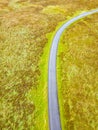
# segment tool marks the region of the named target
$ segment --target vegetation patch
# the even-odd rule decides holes
[[[62,8],[64,7],[56,6],[48,6],[41,11],[46,14],[48,13],[51,14],[59,14],[64,13],[62,14],[67,13],[64,11],[66,10]]]
[[[86,129],[89,130],[93,130],[98,129],[98,121],[97,114],[98,116],[97,105],[97,89],[98,81],[97,83],[98,74],[98,70],[97,65],[98,65],[97,61],[98,57],[97,53],[98,47],[97,49],[98,43],[97,45],[98,42],[97,37],[98,37],[97,33],[98,28],[97,19],[98,14],[94,14],[94,15],[79,21],[68,28],[64,33],[61,39],[59,44],[58,65],[58,76],[59,92],[61,111],[63,129],[72,130],[77,129],[82,130]]]
[[[52,41],[54,35],[55,29],[59,22],[64,21],[72,16],[75,12],[79,12],[85,10],[83,9],[88,9],[97,7],[97,2],[89,1],[81,2],[81,0],[77,2],[78,1],[72,0],[70,3],[66,0],[48,0],[50,1],[45,0],[41,1],[42,0],[0,0],[0,91],[0,129],[9,130],[13,130],[11,129],[18,130],[48,130],[48,115],[47,86],[47,81],[49,52]],[[82,6],[79,5],[80,1]]]

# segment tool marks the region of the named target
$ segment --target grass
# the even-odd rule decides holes
[[[44,106],[45,116],[43,119],[45,120],[46,118],[46,122],[49,122],[48,116],[47,112],[48,114],[48,75],[47,77],[48,71],[48,67],[49,57],[51,46],[52,41],[55,34],[59,27],[61,26],[62,22],[61,23],[60,22],[56,28],[56,30],[52,32],[47,34],[46,36],[48,40],[48,41],[44,49],[43,54],[41,57],[40,64],[41,75],[40,78],[40,84],[41,86],[46,85],[44,87],[45,89],[43,93],[39,95],[41,95],[42,96],[43,95],[42,99],[43,98],[44,99],[40,101],[44,103],[40,105],[42,105],[42,109]],[[49,127],[47,123],[46,124],[44,128],[42,123],[41,127],[40,125],[39,128],[42,128],[42,130],[44,129],[48,129]],[[42,111],[40,108],[39,113],[39,115],[41,115]],[[43,88],[42,89],[42,86],[39,90],[40,93]],[[39,97],[38,99],[40,100],[41,98]],[[29,93],[28,97],[30,95]],[[41,119],[40,117],[38,118]]]
[[[43,13],[48,14],[63,14],[61,13],[65,14],[66,13],[64,8],[61,6],[62,7],[58,6],[48,6],[42,10]]]
[[[39,13],[34,10],[36,10],[37,6],[33,8],[34,7],[31,8],[27,6],[24,8],[17,8],[19,9],[13,8],[16,6],[10,5],[10,9],[9,11],[9,6],[5,8],[7,8],[7,13],[6,11],[2,9],[1,13],[0,22],[1,20],[0,29],[0,55],[1,53],[0,62],[1,62],[0,67],[0,88],[2,91],[0,95],[1,95],[1,99],[0,104],[1,104],[0,111],[1,115],[0,120],[0,128],[3,129],[17,129],[21,130],[24,129],[37,130],[41,129],[44,130],[48,129],[48,112],[47,95],[47,78],[46,73],[48,65],[47,66],[48,62],[45,64],[46,61],[48,61],[48,55],[46,58],[46,52],[49,52],[48,47],[44,50],[44,46],[48,46],[47,41],[46,34],[52,31],[54,31],[53,30],[57,23],[55,25],[55,19],[51,20],[50,24],[49,22],[51,17],[44,16],[43,14]],[[38,4],[38,8],[39,10],[39,6]],[[34,11],[36,12],[32,13]],[[47,23],[45,22],[48,21]]]
[[[57,30],[54,29],[59,27],[58,23],[62,24],[60,22],[70,18],[72,15],[82,11],[85,9],[95,8],[97,6],[97,2],[95,3],[91,1],[89,4],[83,4],[82,2],[80,7],[79,3],[82,1],[73,1],[69,2],[64,0],[63,1],[59,0],[58,1],[54,0],[47,1],[45,0],[41,2],[40,0],[33,1],[25,0],[0,0],[0,55],[1,53],[0,62],[0,91],[1,89],[0,96],[1,99],[0,104],[0,129],[9,130],[11,129],[18,130],[28,129],[33,130],[44,130],[48,129],[48,118],[47,87],[47,75],[48,65],[49,51],[51,44],[52,39],[54,35]],[[74,7],[73,5],[74,2]]]
[[[1,128],[10,129],[10,128],[15,129],[17,124],[17,129],[23,129],[23,125],[24,123],[27,128],[26,122],[27,123],[28,122],[30,126],[32,123],[32,119],[30,119],[30,116],[35,116],[31,113],[34,111],[35,107],[33,103],[28,101],[25,96],[28,91],[31,87],[32,85],[36,85],[36,83],[32,83],[32,80],[36,80],[36,79],[38,76],[31,78],[34,73],[35,70],[37,69],[32,63],[31,67],[30,64],[31,64],[28,58],[30,56],[26,53],[26,49],[29,48],[30,43],[26,41],[23,40],[26,38],[28,40],[30,36],[29,34],[29,30],[28,29],[24,27],[22,27],[18,28],[8,29],[0,28],[1,35],[2,37],[0,45],[0,52],[1,56],[0,61],[1,62],[0,67],[0,87],[2,91],[0,95],[1,95],[1,102],[0,100],[1,106],[0,111],[2,116],[0,124],[1,124]],[[16,36],[20,37],[20,39],[17,39]],[[34,71],[32,67],[35,67],[35,69]],[[23,44],[20,43],[22,42]]]
[[[48,117],[48,97],[47,93],[48,95],[48,89],[47,91],[48,85],[48,79],[47,75],[48,71],[48,67],[49,51],[51,49],[49,49],[51,46],[51,39],[52,41],[51,37],[52,33],[47,34],[46,36],[48,40],[48,42],[44,48],[43,53],[39,62],[39,66],[41,71],[41,74],[39,78],[40,82],[39,85],[40,83],[39,89],[35,91],[35,95],[33,90],[29,90],[31,91],[29,92],[27,97],[31,97],[29,99],[31,98],[31,101],[33,98],[33,102],[35,99],[35,103],[37,107],[37,116],[38,116],[37,120],[37,124],[34,126],[38,126],[34,129],[39,129],[37,130],[42,129],[40,130],[46,129],[48,130],[49,127],[47,122],[49,122]],[[41,119],[42,121],[41,123],[40,121]],[[37,125],[38,123],[39,122],[39,125]],[[36,96],[37,94],[37,98]]]
[[[98,83],[97,80],[98,76],[97,65],[97,61],[98,57],[97,52],[97,39],[98,37],[97,32],[98,28],[97,19],[97,14],[94,15],[79,21],[68,28],[64,33],[62,37],[59,45],[58,70],[58,78],[59,94],[61,110],[62,123],[63,129],[71,130],[73,129],[78,130],[76,129],[82,130],[86,129],[87,130],[94,130],[98,129],[98,121],[97,100],[97,87]]]

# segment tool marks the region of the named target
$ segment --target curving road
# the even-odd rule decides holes
[[[49,63],[48,74],[48,104],[49,118],[49,122],[50,130],[61,130],[61,126],[60,115],[59,110],[58,97],[57,86],[56,71],[56,61],[57,51],[58,45],[60,38],[61,35],[63,31],[67,28],[73,23],[78,20],[85,17],[86,16],[93,14],[98,12],[98,9],[94,9],[96,10],[91,10],[91,11],[80,14],[80,15],[73,18],[61,26],[58,30],[54,37],[54,39],[53,39],[51,48],[50,53]]]

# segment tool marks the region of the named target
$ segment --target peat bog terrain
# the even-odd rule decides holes
[[[49,130],[48,111],[48,67],[49,53],[53,37],[56,31],[60,25],[64,22],[77,15],[81,13],[98,7],[98,0],[69,0],[42,0],[0,0],[0,130]],[[98,100],[97,95],[98,87],[98,61],[98,49],[97,45],[98,41],[98,13],[81,20],[69,27],[67,31],[63,33],[62,37],[60,41],[58,53],[58,62],[57,66],[58,74],[58,83],[60,111],[62,126],[62,130],[85,130],[96,130],[98,123],[98,118],[97,104]]]

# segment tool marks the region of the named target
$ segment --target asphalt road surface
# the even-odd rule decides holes
[[[49,120],[49,124],[50,130],[59,130],[63,129],[61,127],[61,123],[59,109],[58,97],[57,86],[56,70],[56,64],[57,50],[59,41],[63,31],[68,28],[71,24],[80,19],[85,17],[86,16],[96,13],[98,13],[98,9],[94,9],[96,10],[92,10],[88,12],[85,12],[81,14],[80,15],[73,18],[61,26],[56,33],[52,42],[52,44],[50,52],[49,64],[48,71],[48,104]]]

